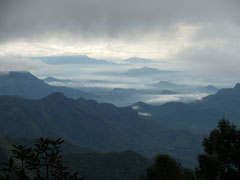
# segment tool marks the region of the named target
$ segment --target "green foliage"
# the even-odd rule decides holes
[[[9,144],[5,141],[1,135],[0,136],[0,168],[2,168],[2,166],[6,160],[7,160],[9,155],[9,151],[11,148]]]
[[[158,155],[156,159],[156,160],[155,164],[148,168],[147,173],[148,179],[151,180],[163,180],[167,179],[172,180],[177,180],[180,175],[180,164],[174,159],[167,155]]]
[[[7,180],[16,180],[20,179],[27,180],[82,180],[82,178],[78,178],[76,173],[72,175],[67,171],[68,167],[63,164],[60,146],[64,141],[59,138],[55,140],[47,138],[41,138],[36,141],[34,148],[30,148],[25,146],[19,145],[13,145],[12,155],[9,159],[9,161],[5,163],[5,167],[3,168],[3,172],[0,176],[0,179]]]
[[[146,169],[151,165],[151,161],[143,156],[135,152],[131,151],[126,151],[122,152],[99,152],[77,153],[73,153],[64,155],[64,160],[67,161],[67,165],[72,168],[71,170],[79,172],[79,174],[88,180],[137,180],[141,175],[145,175]]]
[[[206,154],[199,155],[198,159],[199,163],[199,168],[197,172],[198,176],[205,179],[212,180],[218,179],[223,180],[230,180],[240,179],[240,130],[234,125],[229,123],[229,121],[223,119],[218,122],[218,127],[212,130],[208,138],[204,138],[203,142],[203,146]]]
[[[164,154],[161,154],[157,156],[154,164],[147,169],[147,175],[146,177],[142,177],[138,180],[194,180],[195,178],[194,171],[190,170],[192,169],[183,168],[180,163],[176,160],[169,156]]]

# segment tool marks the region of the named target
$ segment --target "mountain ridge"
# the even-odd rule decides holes
[[[35,76],[29,72],[14,71],[10,71],[10,72],[0,75],[0,95],[10,95],[14,96],[15,95],[22,96],[26,98],[34,99],[38,99],[46,96],[54,92],[61,92],[65,94],[67,96],[71,98],[77,98],[81,97],[88,98],[92,98],[96,97],[96,95],[79,90],[70,88],[69,87],[59,86],[52,86],[39,79]]]
[[[45,63],[47,64],[54,65],[74,64],[82,64],[89,65],[93,64],[100,65],[107,65],[116,64],[114,63],[106,60],[96,59],[92,58],[85,55],[81,55],[83,56],[53,56],[37,57],[31,58],[33,59],[40,60]]]
[[[0,130],[4,135],[24,137],[60,137],[69,141],[97,151],[122,151],[130,149],[148,156],[156,155],[161,152],[173,154],[178,157],[187,157],[186,150],[194,154],[200,151],[200,143],[201,137],[191,133],[191,136],[186,136],[187,131],[181,131],[170,129],[160,122],[155,121],[150,119],[146,119],[138,115],[138,112],[129,107],[117,107],[112,104],[106,103],[98,103],[93,100],[86,100],[81,98],[76,100],[67,98],[62,93],[55,93],[38,100],[30,100],[17,97],[5,96],[0,96]],[[184,137],[182,140],[176,140],[175,136]]]
[[[170,127],[184,129],[189,130],[193,132],[203,133],[207,133],[216,126],[218,120],[223,119],[221,118],[226,118],[230,120],[237,125],[240,125],[240,121],[238,117],[240,116],[240,112],[239,112],[238,108],[240,104],[240,87],[239,83],[233,88],[222,88],[216,93],[205,97],[201,100],[196,101],[191,103],[175,102],[171,102],[163,104],[164,105],[155,106],[140,102],[132,105],[138,107],[136,110],[147,113],[151,114],[153,119],[160,120],[165,124]]]

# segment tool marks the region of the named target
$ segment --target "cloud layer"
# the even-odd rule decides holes
[[[85,54],[94,57],[103,57],[126,58],[132,56],[139,56],[147,58],[164,58],[178,60],[186,64],[186,67],[192,69],[196,72],[211,74],[218,74],[239,75],[240,43],[240,1],[238,0],[171,0],[20,0],[0,0],[0,55],[21,55],[36,56],[53,55],[76,54]]]
[[[237,0],[231,0],[227,1],[223,0],[203,0],[199,1],[187,0],[135,0],[77,0],[27,0],[1,0],[0,17],[0,24],[1,28],[0,37],[1,41],[19,38],[27,39],[31,38],[32,40],[40,36],[45,36],[55,34],[67,33],[89,38],[95,38],[100,37],[113,38],[139,36],[154,31],[173,32],[177,29],[179,25],[185,24],[189,25],[216,24],[229,23],[234,24],[239,23],[239,12],[240,2]]]
[[[34,61],[28,58],[10,57],[1,57],[0,55],[0,72],[17,71],[30,71],[39,70],[43,69],[47,67],[47,65],[41,62],[36,60]]]

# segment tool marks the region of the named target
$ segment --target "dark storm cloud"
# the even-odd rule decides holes
[[[153,31],[174,32],[179,24],[202,26],[212,24],[213,33],[216,27],[223,23],[228,24],[233,24],[238,25],[240,21],[240,1],[238,0],[160,0],[0,0],[0,38],[1,42],[16,39],[24,39],[31,40],[43,36],[50,36],[54,34],[60,34],[65,33],[76,37],[95,38],[117,38],[141,36]]]

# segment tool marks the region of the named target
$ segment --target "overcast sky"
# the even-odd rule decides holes
[[[18,62],[14,56],[38,56],[61,55],[86,55],[97,58],[106,58],[110,59],[127,58],[134,56],[156,59],[176,60],[186,64],[188,68],[199,74],[235,76],[240,74],[240,0],[0,0],[0,54],[1,56],[0,61],[1,67],[8,66],[13,62]],[[34,68],[43,66],[39,61],[35,64],[27,65]],[[10,60],[3,60],[5,56]],[[30,61],[29,59],[23,62]]]

